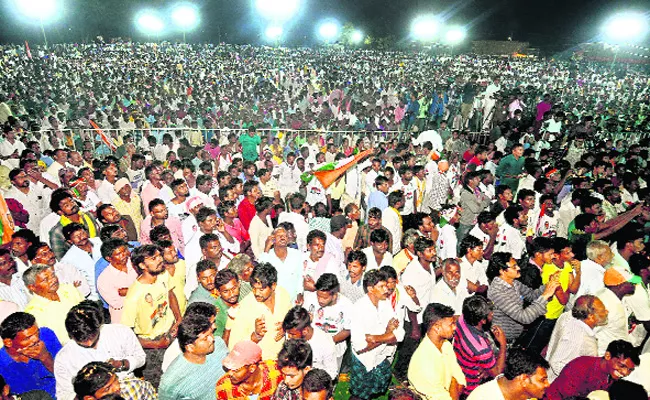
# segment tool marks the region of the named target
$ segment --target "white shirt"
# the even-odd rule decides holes
[[[321,202],[327,205],[327,197],[330,193],[330,189],[325,189],[318,179],[315,176],[307,185],[306,190],[307,194],[305,200],[309,204],[313,207],[316,203]]]
[[[372,246],[371,246],[361,250],[366,254],[367,260],[366,272],[371,270],[378,269],[384,266],[392,266],[393,257],[388,250],[386,251],[383,256],[381,263],[377,265],[377,263],[373,250]]]
[[[274,249],[269,250],[269,252],[262,253],[258,260],[261,262],[268,262],[276,268],[278,277],[277,282],[278,285],[286,289],[292,299],[295,299],[298,294],[303,292],[303,279],[301,266],[303,259],[303,255],[298,250],[291,248],[287,248],[287,255],[284,261],[277,256]]]
[[[454,315],[461,315],[463,303],[466,297],[468,297],[468,293],[466,288],[463,290],[460,283],[465,282],[465,288],[467,283],[461,279],[455,293],[443,279],[440,279],[434,287],[432,295],[434,302],[446,305],[454,309]]]
[[[390,232],[392,236],[392,249],[391,253],[395,254],[400,251],[401,247],[402,231],[401,219],[397,212],[392,207],[388,207],[382,211],[382,226]]]
[[[433,150],[439,152],[443,150],[443,145],[441,136],[434,130],[428,130],[422,132],[413,142],[414,145],[421,145],[426,142],[430,142],[433,146]]]
[[[442,260],[449,258],[457,258],[457,241],[456,230],[454,226],[450,224],[447,224],[441,228],[438,225],[438,229],[439,235],[436,244],[437,251],[438,257]]]
[[[334,261],[337,265],[344,264],[346,259],[342,240],[329,233],[325,233],[326,237],[325,252],[331,254]],[[367,261],[370,263],[370,260]]]
[[[392,345],[382,344],[372,350],[359,354],[358,352],[367,348],[366,335],[383,335],[386,331],[389,321],[394,318],[399,320],[397,315],[393,310],[389,302],[385,300],[379,301],[376,308],[367,295],[365,295],[354,304],[352,309],[351,336],[351,343],[354,356],[370,371],[387,359],[393,356],[396,350],[397,345]],[[401,321],[399,325],[393,332],[398,342],[402,341],[405,333]]]
[[[74,286],[74,282],[81,282],[80,286],[76,287],[81,294],[85,297],[88,297],[91,293],[89,281],[81,271],[74,266],[66,263],[61,262],[57,262],[54,266],[55,273],[61,284],[69,284]],[[93,280],[94,278],[94,272],[93,274]]]
[[[598,340],[598,355],[602,356],[605,354],[608,344],[615,340],[625,340],[630,342],[628,330],[628,315],[621,301],[612,291],[605,287],[594,294],[603,302],[608,312],[608,323],[604,326],[595,327],[596,336]]]
[[[476,225],[470,230],[469,235],[473,236],[482,241],[483,245],[483,249],[486,250],[490,240],[490,236],[486,233],[485,233],[480,229],[478,225]]]
[[[403,191],[404,195],[404,206],[400,213],[403,215],[409,215],[415,212],[414,200],[417,190],[417,186],[413,178],[408,184],[404,184],[400,178],[400,182],[395,184],[390,188],[389,193],[395,191],[399,190]]]
[[[75,245],[72,245],[61,260],[61,263],[68,264],[74,267],[81,272],[87,281],[89,286],[90,294],[88,298],[92,300],[97,300],[98,298],[95,280],[95,265],[102,257],[100,249],[102,244],[100,238],[97,237],[93,238],[89,238],[89,240],[92,244],[92,255],[89,254]]]
[[[29,220],[26,227],[34,232],[38,232],[43,215],[49,210],[49,197],[47,197],[41,187],[30,182],[29,190],[27,194],[24,193],[12,185],[4,194],[5,199],[10,199],[12,198],[20,202],[29,214]]]
[[[497,236],[495,247],[495,252],[508,252],[512,254],[512,257],[518,260],[521,259],[526,248],[525,243],[525,239],[518,229],[507,223],[500,227]]]
[[[110,204],[117,195],[114,189],[114,185],[104,179],[102,180],[98,189],[97,190],[97,194],[100,200],[104,204]]]
[[[306,239],[308,234],[310,230],[309,225],[305,220],[305,218],[300,214],[293,212],[283,212],[279,214],[278,223],[287,222],[292,223],[295,229],[296,233],[296,243],[300,251],[306,251]]]
[[[312,337],[308,342],[312,349],[313,356],[312,367],[324,370],[328,373],[331,379],[338,377],[339,366],[337,362],[336,351],[335,344],[332,337],[317,327],[314,327]]]
[[[564,312],[558,319],[552,333],[548,347],[546,358],[551,366],[548,370],[549,382],[555,380],[566,365],[577,357],[586,356],[596,357],[598,354],[598,342],[594,330],[582,321],[573,317],[570,312]]]
[[[109,359],[121,360],[125,359],[129,361],[129,371],[117,372],[118,378],[133,377],[133,370],[145,365],[145,354],[137,338],[132,329],[120,324],[105,324],[101,326],[99,339],[95,348],[88,348],[82,347],[72,340],[65,344],[56,356],[54,366],[54,373],[56,380],[56,391],[57,399],[64,400],[73,400],[75,396],[72,380],[81,368],[90,362],[97,361],[105,362]]]
[[[15,139],[13,144],[6,139],[4,139],[0,144],[0,154],[4,157],[11,156],[15,151],[20,156],[23,150],[25,150],[25,146],[19,139]],[[3,161],[3,165],[4,163],[10,170],[12,169],[19,168],[19,158],[11,158]]]
[[[22,312],[29,301],[31,296],[22,279],[22,275],[15,273],[12,277],[10,286],[0,282],[0,300],[15,303]]]
[[[316,292],[305,292],[303,307],[310,313],[313,327],[319,329],[333,337],[334,336],[344,330],[349,330],[351,326],[353,304],[349,299],[339,292],[337,295],[337,299],[336,303],[322,308],[318,302]],[[339,367],[347,348],[347,342],[343,341],[335,344],[335,353]]]
[[[480,385],[473,390],[467,398],[467,400],[506,400],[498,384],[498,382],[496,378],[485,383]]]
[[[417,257],[409,263],[403,272],[401,278],[401,283],[405,286],[407,285],[413,287],[415,290],[421,305],[424,309],[429,304],[435,302],[435,300],[433,296],[434,292],[433,290],[436,283],[436,276],[433,268],[433,264],[430,265],[431,271],[427,272],[422,266]],[[422,324],[422,318],[423,310],[418,315],[418,322]]]
[[[259,258],[264,251],[265,243],[267,238],[272,234],[273,230],[273,224],[272,226],[270,215],[267,214],[266,221],[262,221],[260,217],[256,214],[252,220],[248,231],[250,236],[251,242],[251,247],[255,257]]]
[[[575,296],[575,299],[583,295],[588,294],[593,295],[597,292],[605,287],[603,281],[605,270],[605,268],[592,260],[587,259],[581,262],[581,279],[579,288]]]
[[[40,224],[39,233],[39,238],[50,246],[49,239],[49,232],[57,225],[60,220],[60,216],[52,211],[42,219]]]

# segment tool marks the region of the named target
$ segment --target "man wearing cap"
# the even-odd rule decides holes
[[[259,345],[249,340],[243,340],[235,345],[223,362],[223,367],[227,370],[226,374],[217,381],[215,390],[217,400],[247,399],[252,398],[259,400],[270,400],[283,380],[283,376],[275,360],[262,361],[262,350]]]
[[[635,284],[640,282],[640,278],[623,269],[616,267],[611,267],[605,271],[603,280],[605,287],[596,292],[595,296],[601,300],[608,312],[608,317],[607,324],[596,328],[595,330],[598,341],[598,353],[600,356],[604,355],[609,343],[615,340],[630,340],[630,336],[628,326],[628,313],[623,303],[624,298],[633,294],[635,290]]]
[[[114,186],[117,196],[112,203],[115,208],[121,215],[130,217],[135,227],[140,227],[144,218],[142,214],[142,202],[140,196],[133,192],[131,183],[125,178],[119,178]],[[139,239],[139,229],[135,230]]]

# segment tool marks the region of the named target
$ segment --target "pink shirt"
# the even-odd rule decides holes
[[[176,248],[181,254],[185,255],[184,248],[184,240],[182,230],[182,223],[177,217],[169,216],[165,221],[164,225],[169,229],[173,242]],[[150,233],[152,229],[151,216],[147,216],[143,221],[140,228],[140,240],[141,244],[152,244],[150,237]]]
[[[241,243],[241,242],[250,240],[249,234],[239,219],[233,219],[233,226],[225,224],[226,231],[234,238]]]
[[[125,297],[119,296],[119,289],[124,288],[129,288],[134,283],[138,276],[138,274],[132,266],[129,259],[127,266],[127,273],[121,271],[109,264],[103,272],[99,276],[97,280],[97,289],[101,296],[109,305],[109,310],[112,323],[120,323],[124,301]]]

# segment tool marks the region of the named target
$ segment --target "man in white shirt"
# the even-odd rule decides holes
[[[442,261],[442,278],[435,284],[432,295],[436,302],[442,304],[446,305],[454,309],[454,315],[462,315],[462,310],[463,302],[469,295],[466,288],[467,282],[462,282],[461,277],[461,268],[459,262],[455,259],[449,258]]]
[[[101,181],[99,188],[97,190],[97,194],[101,202],[105,204],[109,204],[113,202],[113,199],[117,197],[117,193],[115,192],[114,185],[116,183],[117,179],[118,170],[116,165],[109,161],[104,161],[100,169],[105,178]]]
[[[610,247],[606,242],[598,240],[593,240],[587,246],[586,251],[587,259],[581,262],[581,277],[580,286],[574,297],[576,298],[587,294],[592,295],[604,287],[603,279],[606,268],[610,265],[614,255]]]
[[[327,240],[325,249],[327,253],[331,254],[334,261],[338,266],[345,262],[345,250],[343,246],[343,239],[351,221],[347,219],[347,217],[343,215],[332,216],[330,220],[330,233],[325,232]]]
[[[272,234],[266,242],[265,251],[259,258],[259,262],[268,262],[276,268],[278,276],[278,285],[286,289],[292,300],[297,298],[297,296],[303,292],[303,278],[300,267],[302,263],[303,256],[298,250],[288,247],[288,235],[286,229],[279,227],[274,230]]]
[[[32,184],[24,171],[20,169],[14,169],[8,174],[12,185],[4,194],[5,199],[14,199],[21,203],[23,207],[29,214],[29,220],[27,223],[27,228],[35,232],[39,230],[41,221],[46,209],[49,208],[49,198],[47,198],[41,186]]]
[[[309,312],[304,308],[300,306],[295,306],[287,312],[282,324],[282,328],[289,339],[304,339],[311,347],[313,356],[312,367],[322,369],[326,371],[332,380],[338,377],[339,366],[337,361],[335,345],[332,337],[320,329],[316,329],[312,326]]]
[[[460,259],[461,275],[462,284],[458,287],[467,291],[469,295],[476,293],[487,294],[488,284],[488,279],[486,275],[486,269],[484,257],[484,251],[480,240],[472,236],[467,236],[461,243],[459,247],[459,255],[464,254]]]
[[[5,165],[11,169],[18,168],[19,166],[19,161],[22,151],[25,150],[25,146],[22,141],[16,139],[16,133],[13,129],[4,134],[4,140],[0,144],[0,155],[2,160]]]
[[[388,192],[393,192],[398,190],[403,192],[404,196],[404,205],[401,211],[401,215],[405,222],[407,229],[418,223],[412,219],[416,210],[417,198],[417,186],[415,182],[412,168],[405,164],[402,164],[399,168],[399,172],[400,180],[393,185]]]
[[[376,229],[371,232],[370,237],[370,242],[371,246],[361,250],[366,254],[367,260],[366,272],[367,271],[381,268],[383,266],[391,266],[393,259],[392,253],[388,252],[389,241],[390,241],[388,232],[383,229]]]
[[[368,271],[364,277],[364,288],[367,294],[354,304],[352,311],[351,338],[352,351],[351,358],[350,383],[350,394],[356,398],[367,399],[386,392],[391,380],[391,362],[396,350],[396,346],[404,337],[404,329],[388,301],[387,276],[379,270]]]
[[[568,363],[578,357],[585,356],[598,357],[598,341],[594,331],[595,327],[607,324],[608,312],[601,300],[592,295],[585,295],[577,298],[571,311],[564,313],[558,318],[550,338],[546,357],[550,365],[548,372],[550,383],[554,380]]]
[[[392,234],[392,246],[391,253],[395,254],[400,251],[401,245],[401,240],[403,232],[402,218],[400,210],[404,205],[404,193],[400,190],[388,194],[388,201],[389,207],[388,207],[382,211],[382,226]]]
[[[613,267],[605,271],[603,279],[605,287],[596,292],[595,296],[601,300],[608,312],[607,324],[597,327],[595,330],[598,341],[598,355],[602,357],[605,353],[609,344],[615,340],[623,340],[631,342],[631,337],[628,324],[629,314],[623,303],[624,298],[633,294],[635,290],[635,281],[637,277],[624,270],[619,270]]]
[[[132,372],[145,364],[145,353],[133,330],[121,324],[104,324],[102,311],[95,302],[85,301],[71,308],[66,318],[66,328],[71,340],[60,350],[55,359],[53,372],[56,379],[56,389],[57,399],[66,400],[72,400],[76,397],[72,382],[80,369],[90,362],[108,362],[116,369],[118,378],[122,381],[127,380],[137,381]]]
[[[504,213],[505,223],[499,229],[495,246],[495,252],[507,252],[512,254],[512,257],[518,260],[521,259],[526,249],[526,241],[522,233],[526,228],[528,219],[528,215],[521,205],[516,204],[507,208]]]
[[[300,251],[305,251],[307,244],[307,236],[309,232],[309,226],[301,212],[305,203],[304,198],[301,194],[297,193],[291,195],[288,201],[290,210],[290,212],[281,212],[277,223],[288,222],[293,224],[296,234],[296,243]]]

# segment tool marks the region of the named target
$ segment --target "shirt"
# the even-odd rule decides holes
[[[270,216],[267,216],[266,220],[267,221],[263,222],[259,215],[255,215],[250,225],[249,232],[251,239],[251,247],[254,254],[256,258],[260,257],[264,251],[266,239],[273,233],[273,226],[271,222]]]
[[[177,217],[170,216],[164,221],[164,225],[169,229],[172,240],[176,248],[181,254],[185,254],[185,244],[182,227],[182,223]],[[140,240],[141,244],[152,244],[149,234],[153,228],[152,223],[152,216],[147,216],[142,222],[140,228]]]
[[[18,306],[20,310],[23,310],[27,304],[29,300],[29,291],[25,286],[20,273],[16,273],[12,276],[10,285],[7,285],[1,282],[0,283],[0,300],[6,301],[14,303]]]
[[[144,338],[153,340],[167,333],[175,321],[175,317],[170,307],[169,298],[169,293],[171,289],[168,273],[165,272],[157,276],[156,281],[151,284],[145,284],[137,280],[130,286],[125,300],[121,319],[121,323],[129,327],[134,328],[134,332],[139,336]]]
[[[104,179],[101,181],[100,185],[97,190],[97,194],[101,202],[105,204],[111,204],[116,196],[117,198],[117,194],[115,191],[113,184]]]
[[[42,328],[46,327],[52,330],[56,335],[61,344],[65,344],[70,340],[65,325],[65,318],[72,307],[80,303],[84,299],[80,292],[74,286],[66,284],[60,284],[56,294],[59,296],[60,301],[53,301],[35,294],[25,308],[25,312],[31,314],[35,317],[37,325]]]
[[[487,297],[494,302],[494,311],[493,324],[497,325],[502,328],[509,343],[514,342],[522,332],[525,325],[532,323],[539,317],[545,314],[547,302],[545,298],[540,297],[544,287],[534,290],[515,280],[512,284],[508,284],[499,277],[495,277],[492,281],[488,288]],[[524,301],[531,303],[526,307],[524,307]]]
[[[467,398],[467,400],[484,400],[488,399],[493,400],[505,400],[498,383],[498,379],[493,379],[477,387],[471,392]]]
[[[332,380],[336,379],[338,376],[339,365],[337,359],[335,344],[332,337],[320,329],[314,327],[312,337],[308,342],[312,348],[313,358],[312,367],[321,369],[327,372]]]
[[[284,376],[279,369],[275,360],[269,360],[258,363],[258,368],[261,372],[262,376],[262,383],[261,390],[259,394],[249,396],[244,394],[239,390],[239,386],[233,384],[228,374],[223,376],[217,381],[215,392],[216,391],[216,400],[270,400],[283,380]]]
[[[6,348],[0,348],[0,370],[4,379],[11,389],[13,393],[22,393],[33,390],[44,390],[54,398],[56,397],[55,380],[55,375],[51,372],[38,360],[31,359],[26,363],[17,362],[7,354]],[[54,360],[61,349],[61,345],[55,333],[48,328],[41,327],[39,330],[40,338],[44,343],[46,348]]]
[[[463,303],[468,294],[467,289],[456,287],[455,293],[443,279],[440,279],[435,285],[433,289],[432,296],[434,302],[446,305],[454,309],[455,315],[461,315]],[[461,286],[460,282],[458,286]]]
[[[136,281],[138,274],[133,267],[129,259],[127,263],[127,268],[126,272],[119,270],[111,265],[109,265],[102,271],[97,280],[97,290],[101,297],[105,300],[108,305],[112,323],[120,323],[121,319],[125,296],[119,296],[119,289],[124,288],[128,288]]]
[[[367,258],[367,262],[366,271],[375,270],[373,269],[378,269],[384,266],[391,266],[393,261],[393,257],[389,251],[385,252],[380,263],[378,264],[375,257],[374,252],[372,247],[368,247],[363,249],[363,253],[365,253]]]
[[[257,148],[260,143],[261,143],[261,139],[259,135],[255,134],[251,136],[247,133],[239,136],[239,142],[242,146],[242,156],[244,161],[256,161],[259,155]]]
[[[275,336],[277,332],[276,323],[283,321],[286,314],[292,305],[289,295],[283,287],[276,286],[275,293],[275,306],[273,312],[263,303],[258,302],[254,296],[246,296],[239,304],[236,316],[233,322],[229,342],[229,348],[232,350],[236,343],[242,340],[250,340],[251,336],[254,331],[256,318],[264,317],[267,332],[258,344],[262,349],[262,359],[275,359],[284,342],[284,338],[275,342]]]
[[[549,343],[546,358],[551,366],[548,370],[549,381],[551,382],[557,378],[566,364],[575,359],[582,356],[590,356],[594,357],[598,356],[598,341],[593,330],[583,321],[575,318],[568,312],[561,315],[558,319],[553,330]]]
[[[301,267],[303,264],[303,256],[297,249],[287,248],[287,255],[284,261],[277,256],[275,250],[273,249],[266,253],[262,253],[258,260],[261,262],[268,262],[276,268],[278,277],[277,282],[278,286],[286,289],[291,299],[295,299],[298,294],[303,292],[303,276]]]
[[[129,361],[129,370],[118,373],[118,378],[133,377],[133,371],[145,365],[145,353],[136,336],[130,328],[119,324],[103,324],[100,329],[100,335],[95,348],[80,347],[75,341],[70,341],[59,351],[54,364],[54,374],[56,378],[56,394],[58,400],[74,400],[75,394],[72,381],[78,372],[87,364],[94,361],[105,361],[109,359],[121,360],[125,359]]]
[[[572,397],[585,397],[594,390],[607,390],[613,382],[608,371],[601,366],[602,357],[581,356],[575,359],[567,364],[562,373],[557,377],[546,391],[544,398],[548,400],[560,400]]]
[[[293,212],[283,212],[279,214],[278,223],[287,222],[292,223],[296,232],[296,243],[300,251],[306,251],[306,239],[310,229],[308,224],[303,216],[297,213]]]
[[[457,241],[456,230],[454,226],[450,224],[447,224],[442,227],[438,226],[438,230],[439,234],[436,244],[438,256],[442,261],[448,258],[457,258]]]
[[[436,347],[428,336],[425,336],[414,353],[409,364],[408,373],[408,379],[410,383],[416,391],[424,395],[427,399],[446,400],[452,399],[449,393],[449,389],[453,378],[461,385],[466,385],[466,379],[457,361],[452,344],[448,341],[445,341],[440,350]]]
[[[391,207],[385,209],[382,213],[382,225],[387,231],[391,233],[392,239],[391,253],[396,254],[401,248],[401,242],[403,231],[402,220],[400,212]]]
[[[600,299],[603,303],[608,312],[607,324],[603,326],[599,326],[595,328],[596,336],[598,340],[598,355],[602,356],[605,354],[608,344],[615,340],[625,340],[631,343],[628,326],[628,314],[621,300],[608,288],[605,287],[593,294]]]
[[[371,192],[368,198],[368,211],[372,208],[377,208],[381,211],[384,211],[388,206],[388,195],[378,190],[374,190],[376,191]]]
[[[359,354],[359,352],[367,347],[366,335],[383,335],[390,320],[395,318],[399,320],[399,327],[392,332],[399,343],[402,340],[405,334],[402,321],[395,312],[387,300],[380,301],[376,307],[371,301],[366,294],[353,305],[351,314],[352,318],[351,327],[351,342],[353,354],[365,367],[369,372],[388,358],[393,356],[396,349],[396,345],[392,345],[382,344],[372,350]]]
[[[557,272],[559,272],[559,279],[562,290],[567,291],[568,289],[570,277],[573,271],[571,265],[567,262],[561,270],[554,264],[545,264],[542,269],[542,282],[545,286],[549,281],[551,276]],[[548,303],[547,306],[547,312],[545,316],[548,319],[557,319],[561,315],[565,308],[565,305],[561,304],[555,295],[554,295]]]
[[[353,304],[348,298],[341,293],[337,295],[337,302],[322,308],[318,302],[316,292],[305,292],[303,306],[310,314],[313,327],[319,329],[333,337],[334,336],[344,330],[350,330]],[[347,348],[347,341],[343,341],[335,344],[336,348],[335,352],[339,365]]]
[[[430,265],[430,272],[424,269],[417,257],[408,264],[401,277],[401,283],[406,286],[407,285],[413,287],[417,294],[419,300],[424,309],[427,305],[436,301],[433,295],[436,282],[436,277],[433,264]],[[422,323],[423,309],[418,315],[418,323]]]
[[[458,320],[454,337],[453,344],[458,363],[467,380],[467,384],[462,391],[466,395],[470,393],[479,385],[485,381],[484,375],[484,371],[492,369],[496,364],[496,360],[494,351],[487,333],[467,323],[462,315]],[[503,349],[500,351],[507,351]]]
[[[89,238],[89,242],[92,244],[92,254],[90,254],[73,244],[62,259],[61,263],[67,264],[72,266],[81,272],[88,284],[90,293],[91,294],[87,297],[92,300],[97,300],[98,298],[97,290],[95,282],[95,264],[102,258],[100,249],[101,245],[101,239],[97,238]]]
[[[256,210],[254,205],[250,202],[248,198],[244,198],[240,203],[238,207],[238,211],[239,219],[243,225],[246,230],[248,231],[252,220],[256,214]]]
[[[498,232],[494,252],[508,252],[512,254],[512,257],[518,260],[521,259],[526,249],[526,243],[524,238],[520,231],[516,228],[507,223],[501,226]]]
[[[164,373],[161,378],[159,390],[159,396],[160,400],[184,400],[188,399],[197,400],[214,400],[216,397],[216,387],[218,380],[226,374],[222,365],[223,359],[228,355],[228,348],[223,340],[219,337],[215,337],[214,347],[214,351],[206,356],[204,364],[195,364],[189,361],[182,355],[177,357],[171,364]]]

